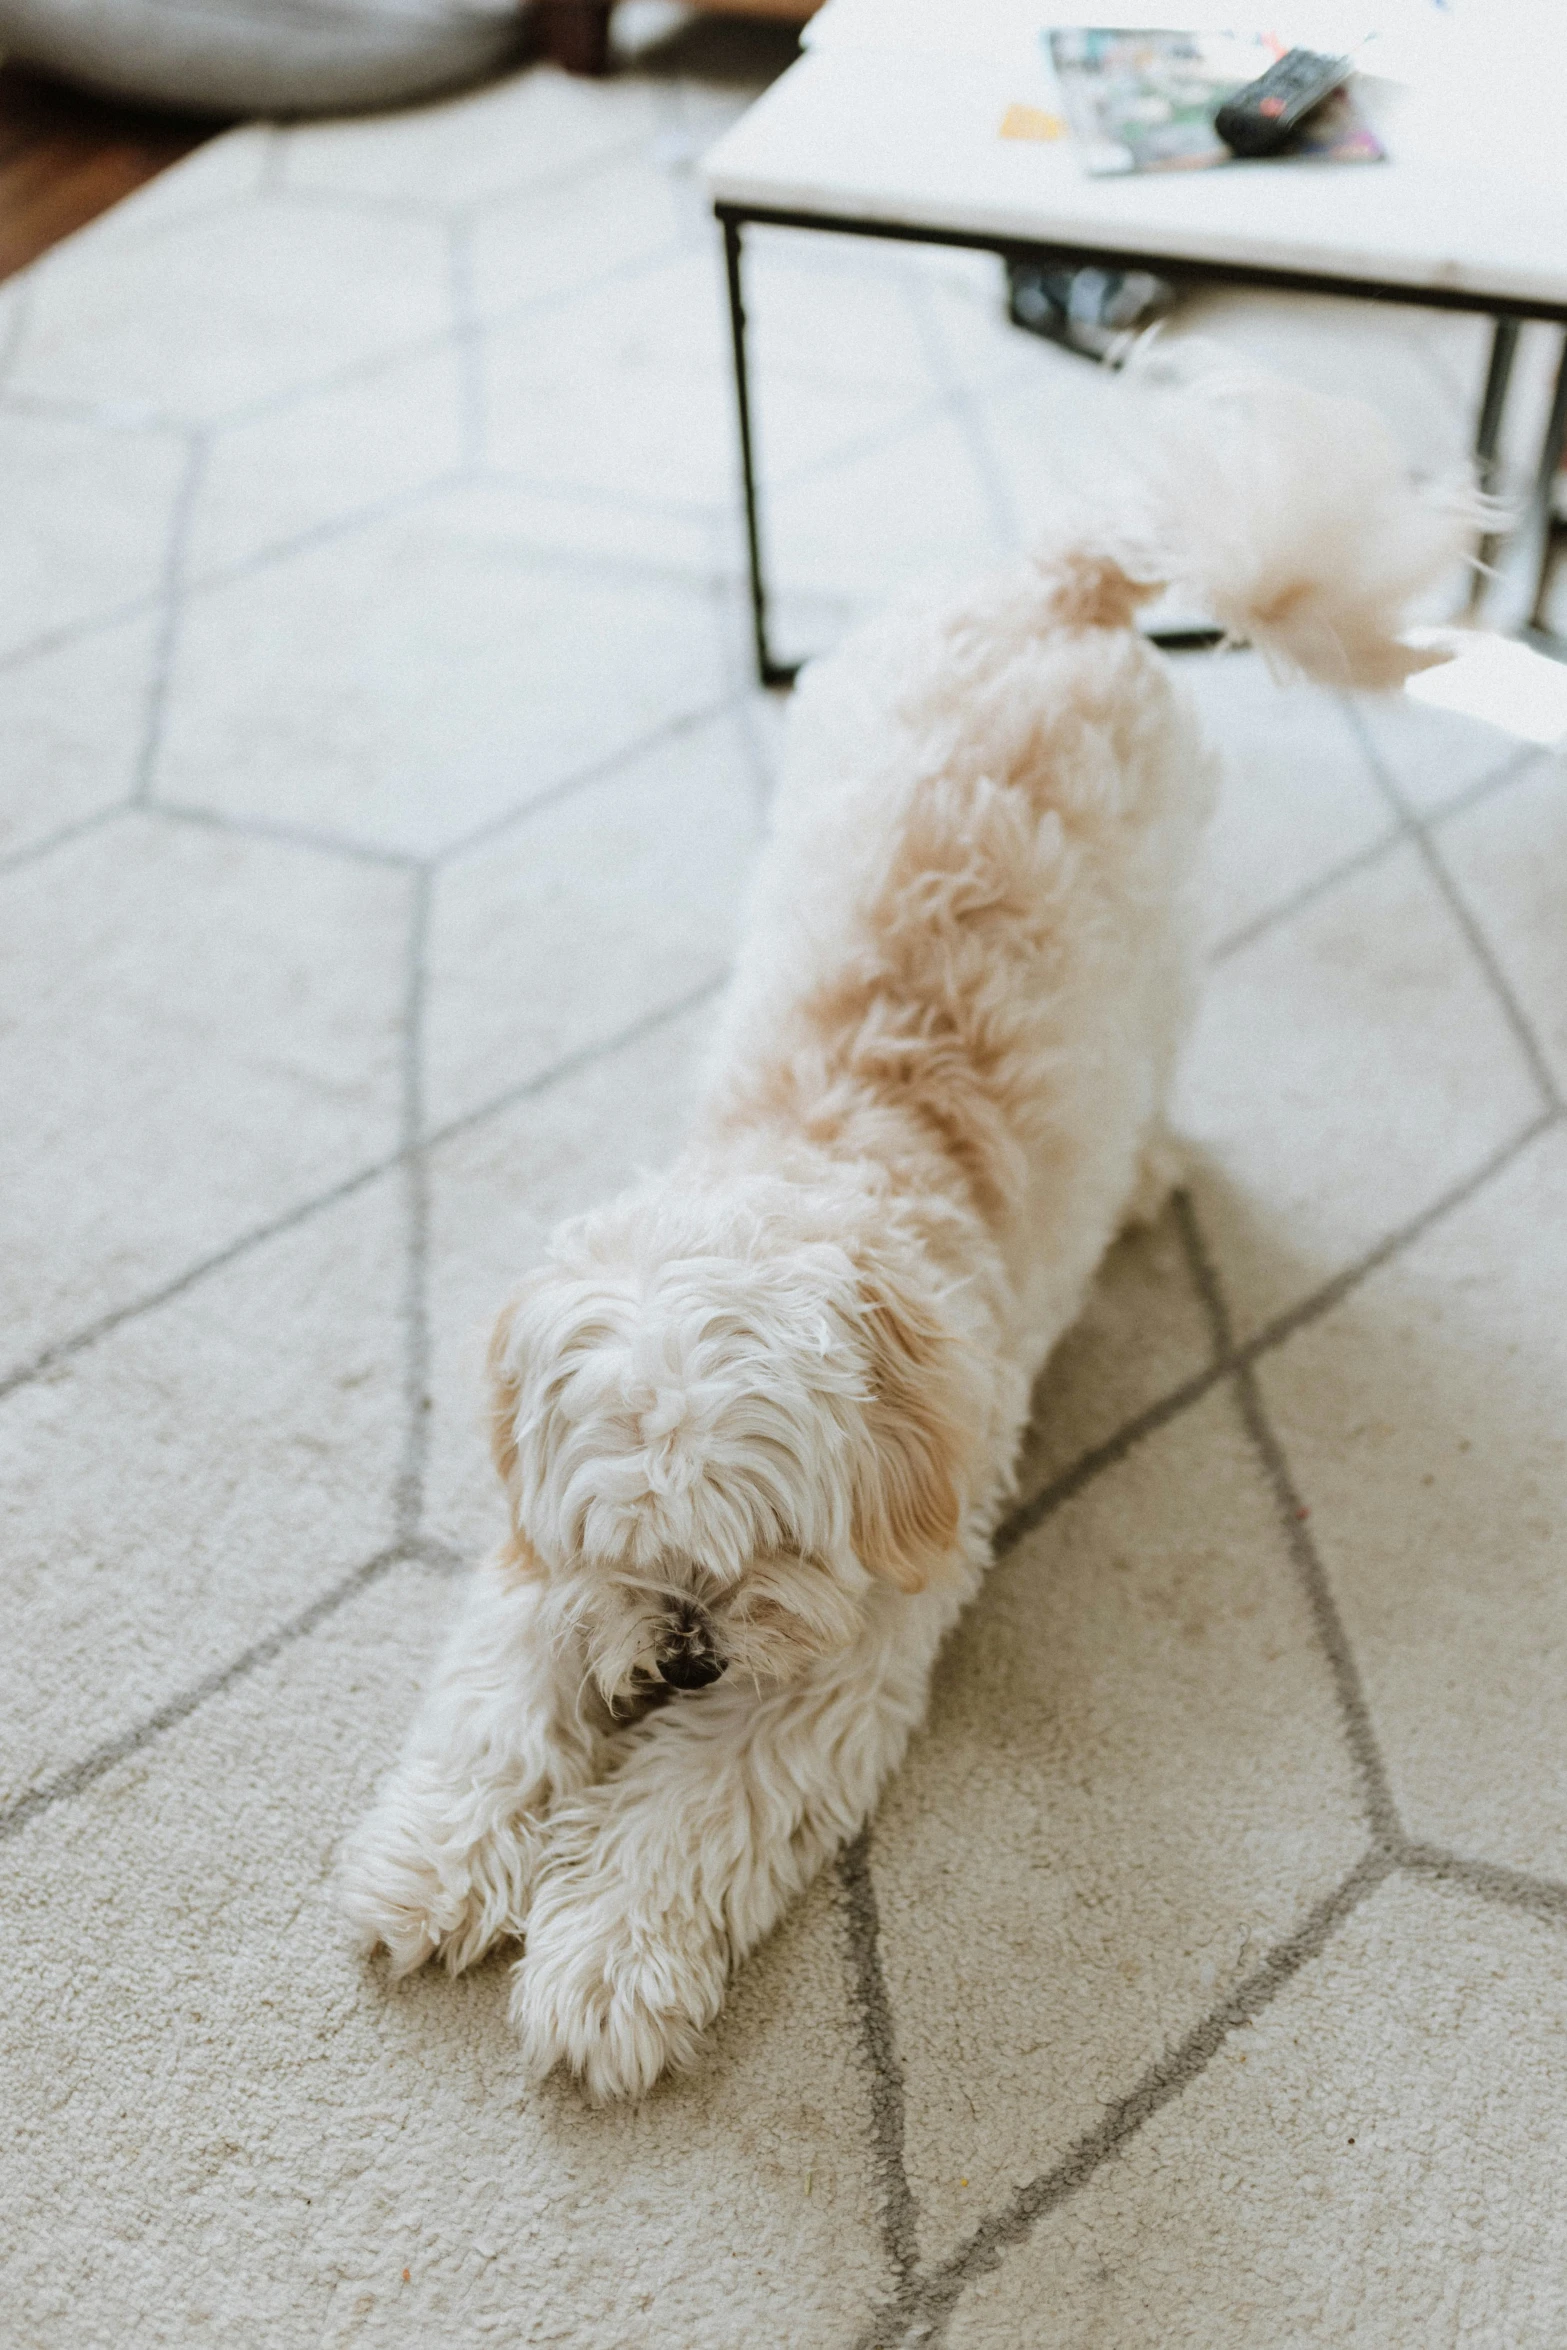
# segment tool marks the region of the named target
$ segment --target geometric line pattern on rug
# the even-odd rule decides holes
[[[1259,2013],[1394,1870],[1457,1886],[1555,1923],[1567,1923],[1567,1884],[1407,1839],[1398,1822],[1353,1659],[1288,1469],[1255,1387],[1254,1364],[1337,1305],[1354,1287],[1475,1196],[1563,1118],[1562,1105],[1529,1026],[1470,916],[1461,924],[1544,1095],[1540,1113],[1456,1185],[1342,1271],[1236,1347],[1189,1199],[1175,1205],[1190,1278],[1208,1316],[1213,1351],[1206,1365],[1070,1464],[1014,1510],[995,1536],[998,1559],[1138,1445],[1227,1381],[1265,1474],[1337,1688],[1341,1720],[1359,1775],[1370,1844],[1342,1882],[1054,2165],[976,2227],[954,2252],[927,2273],[918,2265],[918,2210],[903,2161],[903,2086],[894,2015],[881,1966],[869,1827],[836,1863],[849,1983],[865,2063],[884,2246],[896,2290],[858,2350],[938,2342],[966,2287],[994,2270],[1042,2217],[1067,2199],[1199,2074],[1233,2031]],[[720,978],[433,1129],[421,1125],[424,938],[430,875],[456,850],[394,860],[414,868],[417,891],[406,944],[401,1132],[395,1149],[117,1312],[55,1344],[0,1383],[0,1397],[394,1168],[405,1170],[405,1440],[398,1478],[396,1539],[237,1656],[0,1811],[0,1842],[193,1715],[203,1704],[312,1633],[401,1562],[449,1575],[467,1563],[420,1529],[427,1367],[424,1163],[437,1145],[675,1021],[718,992]],[[1282,923],[1412,835],[1436,864],[1443,823],[1535,769],[1539,754],[1521,752],[1423,821],[1397,799],[1398,825],[1385,839],[1247,928],[1246,940]],[[637,757],[641,742],[552,791],[550,801]],[[320,855],[357,854],[357,845],[313,840]],[[248,829],[243,820],[200,812],[216,829]],[[503,821],[526,823],[532,804]]]
[[[903,2161],[903,2085],[894,2014],[880,1963],[871,1828],[861,1832],[836,1863],[849,1975],[868,2079],[873,2145],[886,2255],[897,2288],[860,2350],[938,2342],[966,2287],[994,2270],[1040,2219],[1075,2192],[1158,2111],[1195,2079],[1233,2031],[1259,2013],[1394,1870],[1457,1886],[1555,1923],[1567,1923],[1567,1884],[1408,1839],[1399,1824],[1353,1657],[1295,1486],[1255,1384],[1254,1366],[1484,1188],[1563,1118],[1563,1108],[1527,1021],[1475,926],[1471,946],[1491,988],[1505,997],[1511,1027],[1544,1095],[1539,1114],[1461,1181],[1345,1269],[1237,1346],[1189,1198],[1180,1194],[1174,1207],[1190,1279],[1209,1319],[1211,1360],[1025,1499],[997,1531],[998,1558],[1138,1445],[1226,1381],[1265,1475],[1337,1689],[1341,1722],[1359,1777],[1370,1843],[1359,1861],[1186,2037],[1154,2064],[1059,2161],[971,2231],[964,2243],[928,2273],[918,2265],[918,2211]],[[0,1841],[17,1833],[42,1812],[83,1792],[107,1771],[189,1717],[205,1703],[315,1630],[397,1564],[411,1561],[447,1574],[466,1563],[420,1530],[427,1364],[423,1251],[427,1210],[422,1169],[435,1146],[678,1018],[718,992],[718,980],[433,1130],[422,1127],[419,1071],[428,880],[438,858],[421,861],[405,956],[402,1129],[397,1149],[114,1315],[56,1345],[0,1385],[2,1395],[274,1236],[397,1166],[406,1171],[405,1446],[398,1481],[396,1539],[262,1639],[0,1812]],[[1425,822],[1399,803],[1399,829],[1371,853],[1380,854],[1412,834],[1437,864],[1442,823],[1534,768],[1534,755],[1516,756]],[[1361,856],[1275,912],[1279,924],[1365,865]]]

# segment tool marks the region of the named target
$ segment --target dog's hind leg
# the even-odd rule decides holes
[[[860,1830],[924,1709],[929,1673],[939,1643],[977,1579],[978,1567],[960,1566],[954,1583],[913,1597],[879,1591],[855,1646],[785,1689],[766,1695],[726,1682],[674,1702],[639,1728],[620,1769],[555,1812],[514,1983],[512,2013],[533,2078],[563,2063],[599,2098],[644,2094],[664,2071],[689,2065],[721,2004],[729,1972],[767,1933],[828,1858]]]
[[[479,1567],[404,1754],[375,1807],[347,1841],[339,1871],[339,1900],[367,1950],[384,1943],[399,1975],[438,1953],[453,1973],[474,1962],[497,1938],[522,1932],[550,1803],[582,1786],[605,1761],[605,1742],[580,1719],[578,1677],[547,1635],[543,1579],[519,1572],[502,1558]]]

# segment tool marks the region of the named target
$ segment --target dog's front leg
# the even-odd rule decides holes
[[[580,1660],[551,1637],[544,1582],[500,1559],[479,1567],[404,1753],[375,1807],[347,1841],[339,1876],[340,1900],[366,1951],[384,1943],[400,1975],[438,1952],[453,1973],[474,1962],[498,1937],[522,1932],[551,1804],[585,1785],[607,1760],[604,1740],[582,1716]]]
[[[975,1579],[967,1570],[957,1584],[915,1598],[877,1590],[855,1645],[789,1688],[763,1696],[727,1683],[676,1701],[637,1730],[617,1771],[555,1811],[514,1984],[511,2010],[533,2078],[565,2063],[597,2098],[643,2094],[664,2071],[689,2064],[722,2001],[728,1972],[764,1937],[826,1859],[862,1826],[923,1711],[931,1660]]]

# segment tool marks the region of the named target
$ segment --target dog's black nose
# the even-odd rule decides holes
[[[725,1662],[709,1649],[682,1647],[660,1654],[657,1660],[658,1671],[665,1684],[679,1691],[693,1691],[710,1685],[723,1675]]]
[[[698,1690],[716,1681],[725,1670],[725,1660],[717,1653],[711,1626],[702,1610],[691,1600],[672,1602],[665,1619],[655,1661],[657,1670],[666,1687],[681,1691]]]

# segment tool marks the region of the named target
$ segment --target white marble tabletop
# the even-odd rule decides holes
[[[1456,15],[1407,0],[1365,54],[1383,69],[1357,85],[1389,152],[1383,164],[1238,163],[1206,171],[1091,179],[1070,144],[1001,137],[1000,122],[1012,104],[1058,109],[1041,34],[1050,21],[1196,25],[1217,18],[1209,0],[1068,12],[1018,0],[834,0],[810,26],[807,52],[704,158],[705,181],[715,202],[958,232],[1452,292],[1567,310],[1566,30],[1538,0],[1498,0]],[[1289,38],[1348,37],[1371,16],[1330,0],[1309,1],[1268,18]]]

